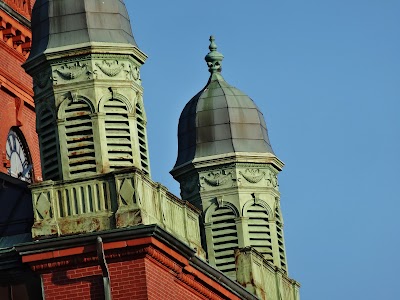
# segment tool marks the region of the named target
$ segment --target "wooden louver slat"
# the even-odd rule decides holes
[[[66,141],[69,161],[69,172],[71,176],[96,174],[96,165],[94,144],[91,115],[91,110],[88,104],[82,100],[77,102],[72,102],[66,107],[64,112],[65,120]]]
[[[106,116],[105,119],[105,130],[109,163],[111,170],[120,169],[133,166],[132,142],[127,107],[123,102],[117,99],[111,99],[105,104],[104,108]]]
[[[215,259],[215,263],[217,268],[223,272],[228,276],[232,278],[236,276],[235,256],[234,253],[235,249],[238,248],[238,239],[236,226],[235,219],[235,215],[231,208],[223,207],[218,209],[213,213],[211,221],[212,221],[212,226],[213,248]]]

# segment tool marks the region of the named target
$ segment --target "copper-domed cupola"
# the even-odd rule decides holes
[[[196,159],[229,153],[241,153],[245,152],[260,153],[273,153],[263,115],[251,98],[236,88],[228,84],[221,75],[223,55],[217,51],[214,37],[210,36],[211,43],[209,47],[210,51],[205,58],[211,74],[208,82],[204,88],[187,103],[180,116],[178,128],[178,157],[174,168],[176,168]]]
[[[182,198],[190,202],[203,212],[201,228],[203,248],[207,249],[208,261],[232,279],[237,279],[237,252],[252,248],[271,264],[287,272],[286,257],[283,236],[283,222],[280,211],[280,197],[277,176],[284,164],[275,156],[270,143],[264,118],[258,107],[248,96],[225,81],[221,74],[223,55],[217,51],[214,37],[210,37],[210,51],[205,58],[211,74],[209,81],[203,89],[187,103],[179,119],[178,136],[178,156],[174,169],[170,172],[180,184]]]

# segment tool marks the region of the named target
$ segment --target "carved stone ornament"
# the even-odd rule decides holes
[[[218,197],[217,197],[216,201],[217,200],[218,207],[221,208],[224,206],[224,201],[222,196]]]
[[[124,68],[125,67],[123,63],[120,64],[117,60],[104,60],[100,63],[95,63],[95,64],[101,71],[102,72],[109,77],[114,77],[120,74],[121,72]]]
[[[197,178],[195,176],[188,178],[189,179],[183,181],[181,184],[181,191],[187,195],[189,195],[193,193],[198,186]]]
[[[228,181],[232,179],[232,172],[228,172],[225,170],[221,170],[223,171],[213,171],[209,173],[205,176],[202,176],[201,179],[208,185],[214,187],[225,185]]]
[[[64,101],[67,100],[69,100],[73,102],[78,102],[79,100],[79,92],[76,90],[72,91],[70,91],[65,94],[64,95]]]
[[[55,73],[65,80],[71,80],[80,78],[82,75],[91,73],[88,70],[88,66],[86,63],[76,62],[72,64],[66,64],[60,68],[55,70]]]
[[[39,89],[43,89],[47,86],[50,81],[51,77],[50,73],[48,71],[44,71],[44,72],[38,74],[33,78],[35,87],[38,87]]]
[[[140,76],[140,71],[138,67],[137,66],[131,67],[133,66],[129,65],[129,70],[133,80],[136,82],[140,82],[141,81]]]
[[[271,185],[274,188],[278,189],[279,186],[278,181],[277,174],[276,174],[270,170],[268,170],[268,176],[267,174],[266,178],[270,187]]]
[[[122,205],[127,206],[133,204],[134,200],[135,192],[135,190],[132,183],[130,179],[125,179],[122,184],[119,192],[121,203]]]
[[[277,188],[279,186],[277,176],[276,174],[271,173],[271,183],[274,188]]]
[[[47,219],[52,218],[52,213],[51,204],[49,199],[46,193],[41,193],[36,202],[35,207],[40,219]]]
[[[250,183],[254,183],[252,184],[258,183],[264,178],[266,174],[265,172],[260,170],[261,169],[246,169],[245,172],[243,172],[239,171],[239,173],[244,179]]]

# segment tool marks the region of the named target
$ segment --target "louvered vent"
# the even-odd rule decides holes
[[[69,172],[71,176],[82,175],[96,174],[96,166],[94,146],[92,125],[91,116],[91,110],[88,104],[83,101],[78,101],[76,102],[71,102],[64,112],[67,148],[69,161]]]
[[[282,220],[279,208],[278,206],[275,211],[276,219],[277,235],[279,247],[279,252],[281,264],[281,266],[283,270],[287,271],[286,259],[284,243],[283,231],[283,227]]]
[[[38,114],[37,117],[40,146],[41,152],[42,170],[43,180],[59,180],[60,176],[58,158],[58,148],[56,134],[56,125],[54,120],[53,115],[50,111],[46,109]]]
[[[137,103],[136,107],[137,125],[138,136],[139,140],[140,154],[142,170],[147,174],[149,174],[149,163],[148,154],[147,139],[144,116],[143,112],[140,106]]]
[[[268,220],[268,212],[262,205],[254,204],[248,208],[248,215],[249,219],[248,223],[250,244],[253,247],[265,257],[269,261],[273,264],[273,256],[271,236],[270,228]]]
[[[216,267],[228,276],[232,278],[236,278],[236,274],[235,259],[234,250],[238,248],[238,242],[237,231],[235,221],[235,215],[231,208],[220,208],[214,212],[212,216],[212,232],[213,246],[215,258]]]
[[[121,101],[116,99],[112,99],[105,104],[104,109],[106,114],[105,123],[107,145],[109,162],[111,170],[119,169],[133,166],[132,144],[130,130],[127,106]]]

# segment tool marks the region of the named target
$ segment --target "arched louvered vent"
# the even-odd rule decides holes
[[[228,276],[232,278],[236,278],[236,274],[235,259],[234,250],[238,248],[238,241],[237,230],[235,220],[235,215],[231,208],[223,207],[216,210],[212,215],[212,233],[213,247],[215,259],[215,263],[217,268]]]
[[[60,180],[60,175],[58,159],[58,146],[56,134],[56,128],[55,120],[52,113],[47,108],[37,114],[38,130],[39,139],[41,154],[42,171],[42,175],[44,180]]]
[[[94,145],[91,115],[92,112],[90,107],[85,101],[75,101],[77,102],[72,102],[65,108],[64,113],[65,122],[66,140],[69,162],[69,172],[71,176],[96,174],[96,165]]]
[[[145,125],[144,114],[139,104],[136,105],[137,127],[138,135],[140,151],[140,154],[142,170],[147,174],[151,173],[150,172],[148,155],[147,138]]]
[[[276,219],[277,235],[279,248],[279,252],[281,264],[282,269],[286,271],[287,271],[286,257],[285,250],[284,241],[283,230],[283,226],[282,219],[279,207],[276,207],[275,212]]]
[[[273,256],[271,236],[269,221],[268,220],[269,218],[267,210],[262,206],[257,204],[254,204],[248,208],[247,212],[249,220],[248,223],[250,245],[263,255],[267,260],[273,263]]]
[[[105,128],[109,162],[111,170],[119,169],[133,166],[132,144],[129,123],[127,106],[121,101],[117,99],[110,99],[104,106],[106,116],[105,121]]]

